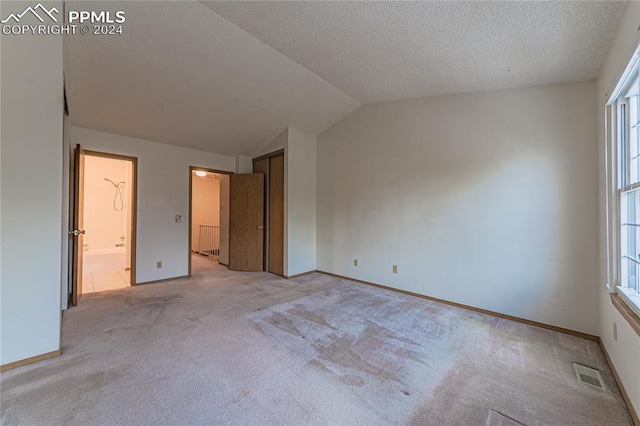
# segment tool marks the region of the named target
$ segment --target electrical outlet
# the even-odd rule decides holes
[[[157,261],[156,263],[156,267],[157,269],[161,269],[162,267],[162,261]]]
[[[176,215],[175,218],[175,223],[181,223],[182,221],[182,216],[180,215]]]
[[[614,320],[613,325],[613,335],[614,341],[617,341],[617,324]]]
[[[353,265],[354,267],[358,267],[358,259],[353,259]]]
[[[393,266],[392,270],[394,274],[397,274],[398,272],[398,267],[397,265],[393,265]]]

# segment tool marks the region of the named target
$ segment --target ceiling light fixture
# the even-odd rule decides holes
[[[195,171],[195,174],[200,177],[204,177],[208,174],[207,173],[206,171],[202,171],[198,170],[199,171]]]

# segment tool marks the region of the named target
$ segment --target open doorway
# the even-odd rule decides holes
[[[194,267],[199,270],[211,272],[216,270],[212,265],[229,266],[229,176],[227,172],[195,167],[190,167],[190,185],[189,246],[189,273],[191,277]]]
[[[86,294],[130,287],[135,281],[132,277],[132,266],[134,262],[134,229],[135,159],[107,154],[85,151],[81,204],[84,232],[81,249],[82,251],[82,282],[78,288],[79,294]]]
[[[137,212],[137,158],[92,151],[86,151],[77,143],[70,160],[70,181],[69,258],[70,262],[68,280],[70,306],[76,306],[83,294],[92,293],[135,285],[136,279],[136,234]]]

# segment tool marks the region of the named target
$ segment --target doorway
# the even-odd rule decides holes
[[[70,301],[73,306],[77,305],[81,295],[124,288],[135,285],[135,279],[137,196],[137,158],[93,151],[86,151],[78,144],[75,149],[72,165],[72,193],[71,206],[70,255],[73,260],[70,277]]]
[[[192,270],[194,263],[198,269],[213,271],[218,269],[207,268],[207,261],[228,267],[229,261],[229,204],[230,182],[229,172],[225,172],[193,166],[188,169],[190,174],[189,227],[189,276],[193,275]]]
[[[202,258],[207,257],[230,270],[241,271],[267,271],[283,275],[284,187],[284,156],[282,151],[268,156],[269,169],[266,173],[257,166],[254,158],[254,173],[236,174],[192,166],[189,169],[189,244],[188,248],[189,276],[193,276],[193,264],[197,264],[198,274],[208,274],[222,269],[209,266],[214,263],[209,261],[203,263]],[[271,253],[268,270],[265,263],[265,244],[266,240]],[[273,229],[270,240],[265,237],[268,230],[266,212],[270,217],[269,222]],[[219,179],[218,187],[207,179]],[[265,204],[266,196],[271,196],[270,204]],[[215,195],[219,194],[219,205],[215,202]],[[215,213],[216,205],[219,206],[219,214]]]
[[[133,161],[85,152],[84,169],[84,186],[83,207],[84,225],[82,279],[81,294],[85,294],[123,288],[131,286],[132,247],[132,229]]]

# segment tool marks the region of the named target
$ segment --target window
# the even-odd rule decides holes
[[[619,245],[618,285],[617,290],[623,300],[640,316],[640,131],[640,78],[637,65],[638,61],[636,56],[636,61],[632,63],[619,86],[618,96],[611,105],[616,111],[612,115],[615,119],[614,135],[617,140],[617,173],[618,179],[617,209],[619,213],[618,233]]]

